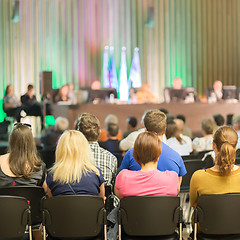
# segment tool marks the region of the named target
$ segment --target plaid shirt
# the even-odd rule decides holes
[[[90,147],[93,153],[96,165],[96,166],[100,168],[102,172],[104,178],[108,184],[113,184],[114,181],[116,176],[117,168],[117,159],[113,154],[108,151],[104,149],[99,146],[98,142],[92,142],[88,144],[90,144]]]

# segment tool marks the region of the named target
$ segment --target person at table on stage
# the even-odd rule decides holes
[[[136,96],[136,103],[140,104],[149,103],[155,103],[157,102],[157,98],[154,96],[150,90],[150,86],[149,83],[143,83],[141,89],[137,91]]]
[[[59,90],[58,94],[55,96],[54,101],[55,103],[60,104],[76,104],[77,100],[76,102],[76,97],[73,91],[73,84],[69,84],[62,86]]]
[[[179,102],[184,101],[187,95],[187,93],[184,87],[182,87],[182,79],[178,77],[176,77],[175,79],[174,77],[172,84],[172,88],[166,88],[164,91],[165,102]]]
[[[9,116],[13,116],[16,120],[18,122],[20,122],[21,116],[20,114],[22,109],[21,104],[21,103],[18,98],[14,95],[14,89],[12,85],[8,85],[6,88],[5,93],[3,100],[3,109],[5,113]]]
[[[22,107],[24,111],[25,111],[28,116],[40,116],[41,118],[42,130],[43,128],[43,114],[41,104],[36,100],[36,96],[34,94],[34,88],[32,84],[29,84],[27,88],[27,92],[23,95],[21,97]]]
[[[220,80],[216,80],[215,82],[214,80],[213,86],[211,88],[207,89],[206,94],[208,102],[214,103],[212,102],[218,102],[223,100],[223,86],[221,81]]]

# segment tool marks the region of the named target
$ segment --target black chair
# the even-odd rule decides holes
[[[194,172],[202,168],[203,170],[205,162],[200,159],[190,159],[192,160],[188,160],[184,161],[185,166],[187,171],[186,175],[183,176],[182,181],[181,188],[181,192],[187,192],[189,191],[190,183],[191,178]]]
[[[240,239],[240,194],[236,193],[237,194],[204,195],[200,196],[197,202],[197,206],[194,211],[194,239],[198,238],[197,237],[197,223],[199,223],[199,227],[201,232],[198,237],[201,239]]]
[[[107,240],[106,229],[106,211],[104,207],[104,203],[102,198],[98,196],[82,195],[66,195],[64,196],[58,196],[50,198],[45,197],[42,199],[43,215],[43,230],[44,240],[46,239],[46,228],[49,235],[54,238],[72,238],[91,237],[95,239],[103,239],[102,232],[104,223],[104,239]]]
[[[55,162],[55,155],[56,147],[50,147],[52,148],[40,150],[39,153],[42,160],[46,165],[47,170],[48,169],[52,167]]]
[[[31,240],[32,238],[31,225],[31,214],[30,207],[26,198],[20,197],[4,196],[0,196],[0,214],[1,218],[0,223],[0,237],[1,239],[12,238],[20,238],[24,236],[26,228],[28,225],[29,235],[29,239]]]
[[[10,187],[4,187],[0,188],[0,195],[17,196],[26,198],[28,200],[31,207],[31,214],[32,224],[33,226],[40,225],[41,221],[42,221],[41,204],[41,200],[42,198],[45,194],[44,190],[42,187],[34,186],[12,186]]]
[[[119,239],[139,239],[139,237],[144,237],[144,239],[153,239],[157,237],[157,239],[176,239],[175,231],[179,222],[179,239],[182,239],[182,210],[180,206],[180,198],[176,196],[143,196],[139,197],[128,197],[121,199],[120,204],[120,208],[118,213],[119,225]]]

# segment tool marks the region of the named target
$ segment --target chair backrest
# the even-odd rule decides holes
[[[27,226],[28,222],[30,211],[28,203],[26,199],[22,197],[2,196],[0,196],[0,238],[19,238],[23,236],[25,232],[26,224]]]
[[[181,191],[189,190],[190,182],[192,176],[194,172],[200,169],[203,169],[204,167],[204,163],[201,159],[197,160],[198,159],[194,159],[192,160],[188,160],[184,161],[185,166],[187,171],[186,175],[183,176],[182,181],[181,187]]]
[[[45,197],[42,199],[43,215],[43,225],[46,226],[48,232],[52,237],[63,238],[90,237],[98,236],[102,232],[103,220],[106,219],[106,211],[104,208],[104,203],[102,198],[98,196],[82,195],[66,195],[64,196],[58,196],[50,198]]]
[[[181,215],[180,198],[176,196],[139,196],[137,197],[128,197],[121,199],[120,203],[119,216],[119,220],[126,234],[132,236],[155,236],[168,235],[173,234],[177,226],[177,223],[180,222]]]
[[[195,210],[195,214],[197,214],[197,217],[201,231],[206,234],[214,234],[218,235],[231,234],[240,234],[240,193],[232,194],[210,195],[204,195],[200,196],[197,202],[197,206]]]
[[[32,226],[33,225],[40,224],[42,220],[41,205],[41,200],[45,193],[43,188],[38,186],[12,186],[10,187],[4,187],[0,188],[0,195],[17,196],[26,198],[30,203],[31,209]]]

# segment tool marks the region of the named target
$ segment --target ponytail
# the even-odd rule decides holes
[[[236,152],[235,147],[231,144],[229,142],[225,141],[222,145],[216,157],[216,162],[219,167],[219,169],[220,175],[225,176],[231,175],[230,174],[234,165],[236,156]]]

